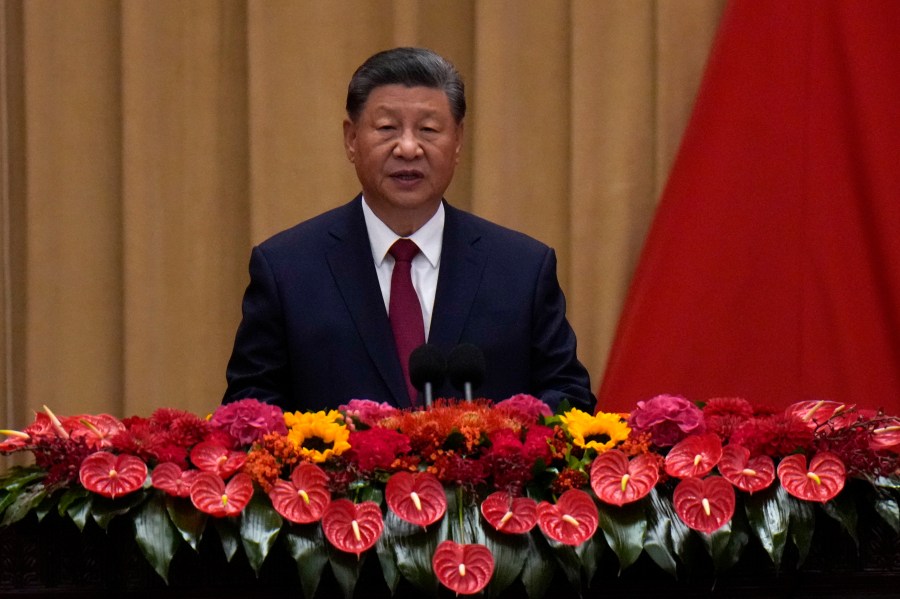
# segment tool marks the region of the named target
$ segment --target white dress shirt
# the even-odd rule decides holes
[[[426,341],[428,338],[439,272],[445,214],[442,202],[434,216],[424,225],[409,237],[420,248],[420,253],[413,258],[411,266],[411,276],[413,285],[417,293],[422,311]],[[389,253],[390,246],[400,237],[375,215],[363,197],[362,205],[374,262],[386,311],[389,310],[391,278],[395,260]]]

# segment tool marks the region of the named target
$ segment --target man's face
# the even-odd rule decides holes
[[[425,87],[408,87],[401,85],[385,85],[372,90],[357,121],[345,120],[344,125],[345,148],[349,159],[354,163],[367,203],[384,222],[402,236],[413,232],[396,228],[420,227],[433,214],[451,180],[460,156],[463,126],[453,119],[448,98],[443,90]]]

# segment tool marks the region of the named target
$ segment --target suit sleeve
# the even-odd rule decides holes
[[[533,369],[532,388],[538,390],[537,395],[554,410],[565,398],[574,407],[590,413],[594,412],[596,400],[591,390],[589,375],[586,369],[577,358],[575,334],[566,317],[566,301],[557,276],[557,262],[554,250],[548,247],[538,278],[533,309],[532,358]]]
[[[250,282],[245,292],[242,305],[242,320],[237,330],[233,351],[226,370],[227,388],[222,403],[247,398],[253,398],[278,405],[287,410],[290,402],[287,341],[285,331],[284,315],[274,273],[263,252],[257,247],[252,250],[250,261]]]

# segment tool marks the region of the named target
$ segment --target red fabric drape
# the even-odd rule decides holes
[[[628,410],[638,401],[664,392],[696,400],[733,395],[776,407],[804,399],[831,399],[900,414],[900,3],[893,0],[840,1],[736,0],[726,8],[689,124],[636,271],[599,392],[599,410]]]

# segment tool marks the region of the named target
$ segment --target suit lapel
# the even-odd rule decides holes
[[[444,348],[451,348],[458,345],[482,277],[488,253],[481,235],[470,226],[464,213],[445,203],[446,211],[440,270],[428,342]]]
[[[332,275],[366,349],[378,372],[391,391],[396,405],[408,407],[407,391],[378,281],[372,261],[371,248],[360,204],[361,200],[358,196],[348,207],[347,216],[342,222],[333,227],[330,233],[336,242],[326,255]]]

